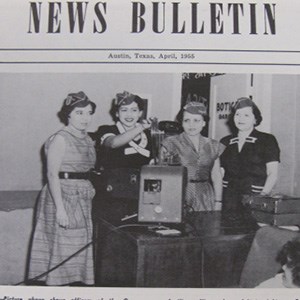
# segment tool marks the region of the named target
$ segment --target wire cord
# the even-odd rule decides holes
[[[25,280],[21,282],[14,284],[14,286],[16,286],[33,281],[36,281],[41,278],[45,276],[51,272],[55,270],[68,261],[86,249],[95,242],[92,241],[87,244],[71,255],[64,260],[60,263],[53,267],[47,271],[33,278]]]
[[[93,244],[94,244],[94,241],[92,241],[87,244],[71,255],[64,260],[60,263],[43,273],[38,275],[33,278],[28,279],[15,284],[13,285],[16,286],[21,285],[25,283],[29,283],[35,281],[39,281],[37,280],[45,276],[51,272],[55,270],[68,261],[80,253]],[[118,230],[122,228],[131,227],[143,227],[146,225],[136,224],[127,224],[116,227],[114,230]]]

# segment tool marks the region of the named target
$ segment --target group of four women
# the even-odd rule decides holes
[[[47,174],[48,182],[40,194],[30,260],[28,278],[34,278],[48,270],[54,269],[39,279],[50,285],[68,285],[72,283],[94,284],[94,276],[92,247],[88,247],[57,268],[54,267],[92,241],[92,200],[95,194],[94,189],[89,179],[89,170],[95,165],[96,157],[94,142],[86,131],[97,106],[82,92],[69,94],[63,104],[60,115],[66,126],[49,138],[45,145],[47,156]],[[219,210],[221,209],[238,213],[243,210],[241,199],[243,194],[269,194],[274,186],[277,178],[279,155],[279,149],[276,139],[270,134],[260,132],[255,129],[262,119],[259,109],[250,98],[239,98],[232,111],[233,134],[224,138],[219,142],[201,135],[201,131],[208,121],[208,114],[205,106],[199,102],[189,102],[180,111],[177,118],[182,126],[182,133],[167,137],[162,143],[160,155],[175,155],[180,158],[180,163],[188,169],[188,181],[185,197],[186,206],[194,211]],[[143,165],[150,163],[152,157],[151,138],[150,134],[151,120],[141,120],[144,108],[144,101],[139,96],[126,92],[116,95],[113,104],[113,113],[116,123],[110,126],[101,126],[93,136],[102,149],[101,154],[101,163],[104,169],[121,168],[139,168]]]

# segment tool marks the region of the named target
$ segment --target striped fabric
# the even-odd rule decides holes
[[[186,190],[185,199],[186,204],[194,211],[210,211],[215,209],[215,197],[213,188],[211,182],[211,172],[216,159],[218,158],[224,149],[224,146],[217,141],[200,135],[199,142],[199,150],[196,150],[193,144],[186,133],[183,132],[179,135],[168,137],[163,141],[162,145],[170,155],[176,155],[179,157],[181,164],[187,168],[188,174],[188,182]]]
[[[254,193],[261,193],[264,187],[264,186],[251,185],[251,191]]]
[[[185,197],[186,204],[190,207],[195,211],[211,211],[215,209],[215,199],[214,192],[212,186],[209,182],[189,182],[187,185]]]
[[[40,193],[36,218],[36,225],[33,237],[28,276],[29,280],[45,272],[54,267],[92,241],[92,227],[91,210],[92,202],[95,192],[91,183],[87,180],[70,180],[60,179],[63,202],[70,221],[70,228],[66,229],[59,227],[56,221],[56,208],[47,184]],[[91,245],[57,269],[51,272],[38,280],[45,281],[47,285],[67,285],[73,282],[81,282],[88,285],[94,285],[93,247]],[[84,145],[83,141],[71,134],[63,133],[64,138],[67,139],[65,156],[62,163],[61,171],[65,171],[65,164],[71,169],[70,160],[74,163],[73,170],[80,171],[86,171],[87,166],[89,169],[94,163],[95,156],[91,147],[92,143]],[[86,162],[82,165],[82,159]]]

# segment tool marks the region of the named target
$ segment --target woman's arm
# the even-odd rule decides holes
[[[278,175],[278,170],[279,162],[277,161],[274,161],[266,163],[266,168],[267,176],[265,184],[263,189],[261,193],[262,195],[266,195],[270,194],[275,185],[277,181]]]
[[[49,190],[54,201],[56,208],[56,217],[58,225],[64,227],[68,227],[69,221],[62,199],[60,182],[58,174],[60,169],[60,167],[65,150],[65,141],[62,136],[56,135],[50,143],[49,148],[47,154],[47,174]]]
[[[151,124],[151,122],[145,120],[141,123],[138,123],[137,126],[121,134],[108,136],[103,142],[104,147],[112,148],[112,149],[121,147],[127,144],[146,129],[150,128]]]
[[[219,158],[217,158],[214,163],[214,165],[211,172],[212,183],[213,185],[215,196],[215,210],[221,210],[222,204],[222,175]]]

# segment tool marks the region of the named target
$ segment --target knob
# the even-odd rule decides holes
[[[159,214],[159,212],[160,214],[163,210],[161,206],[156,206],[154,209],[155,212]]]

